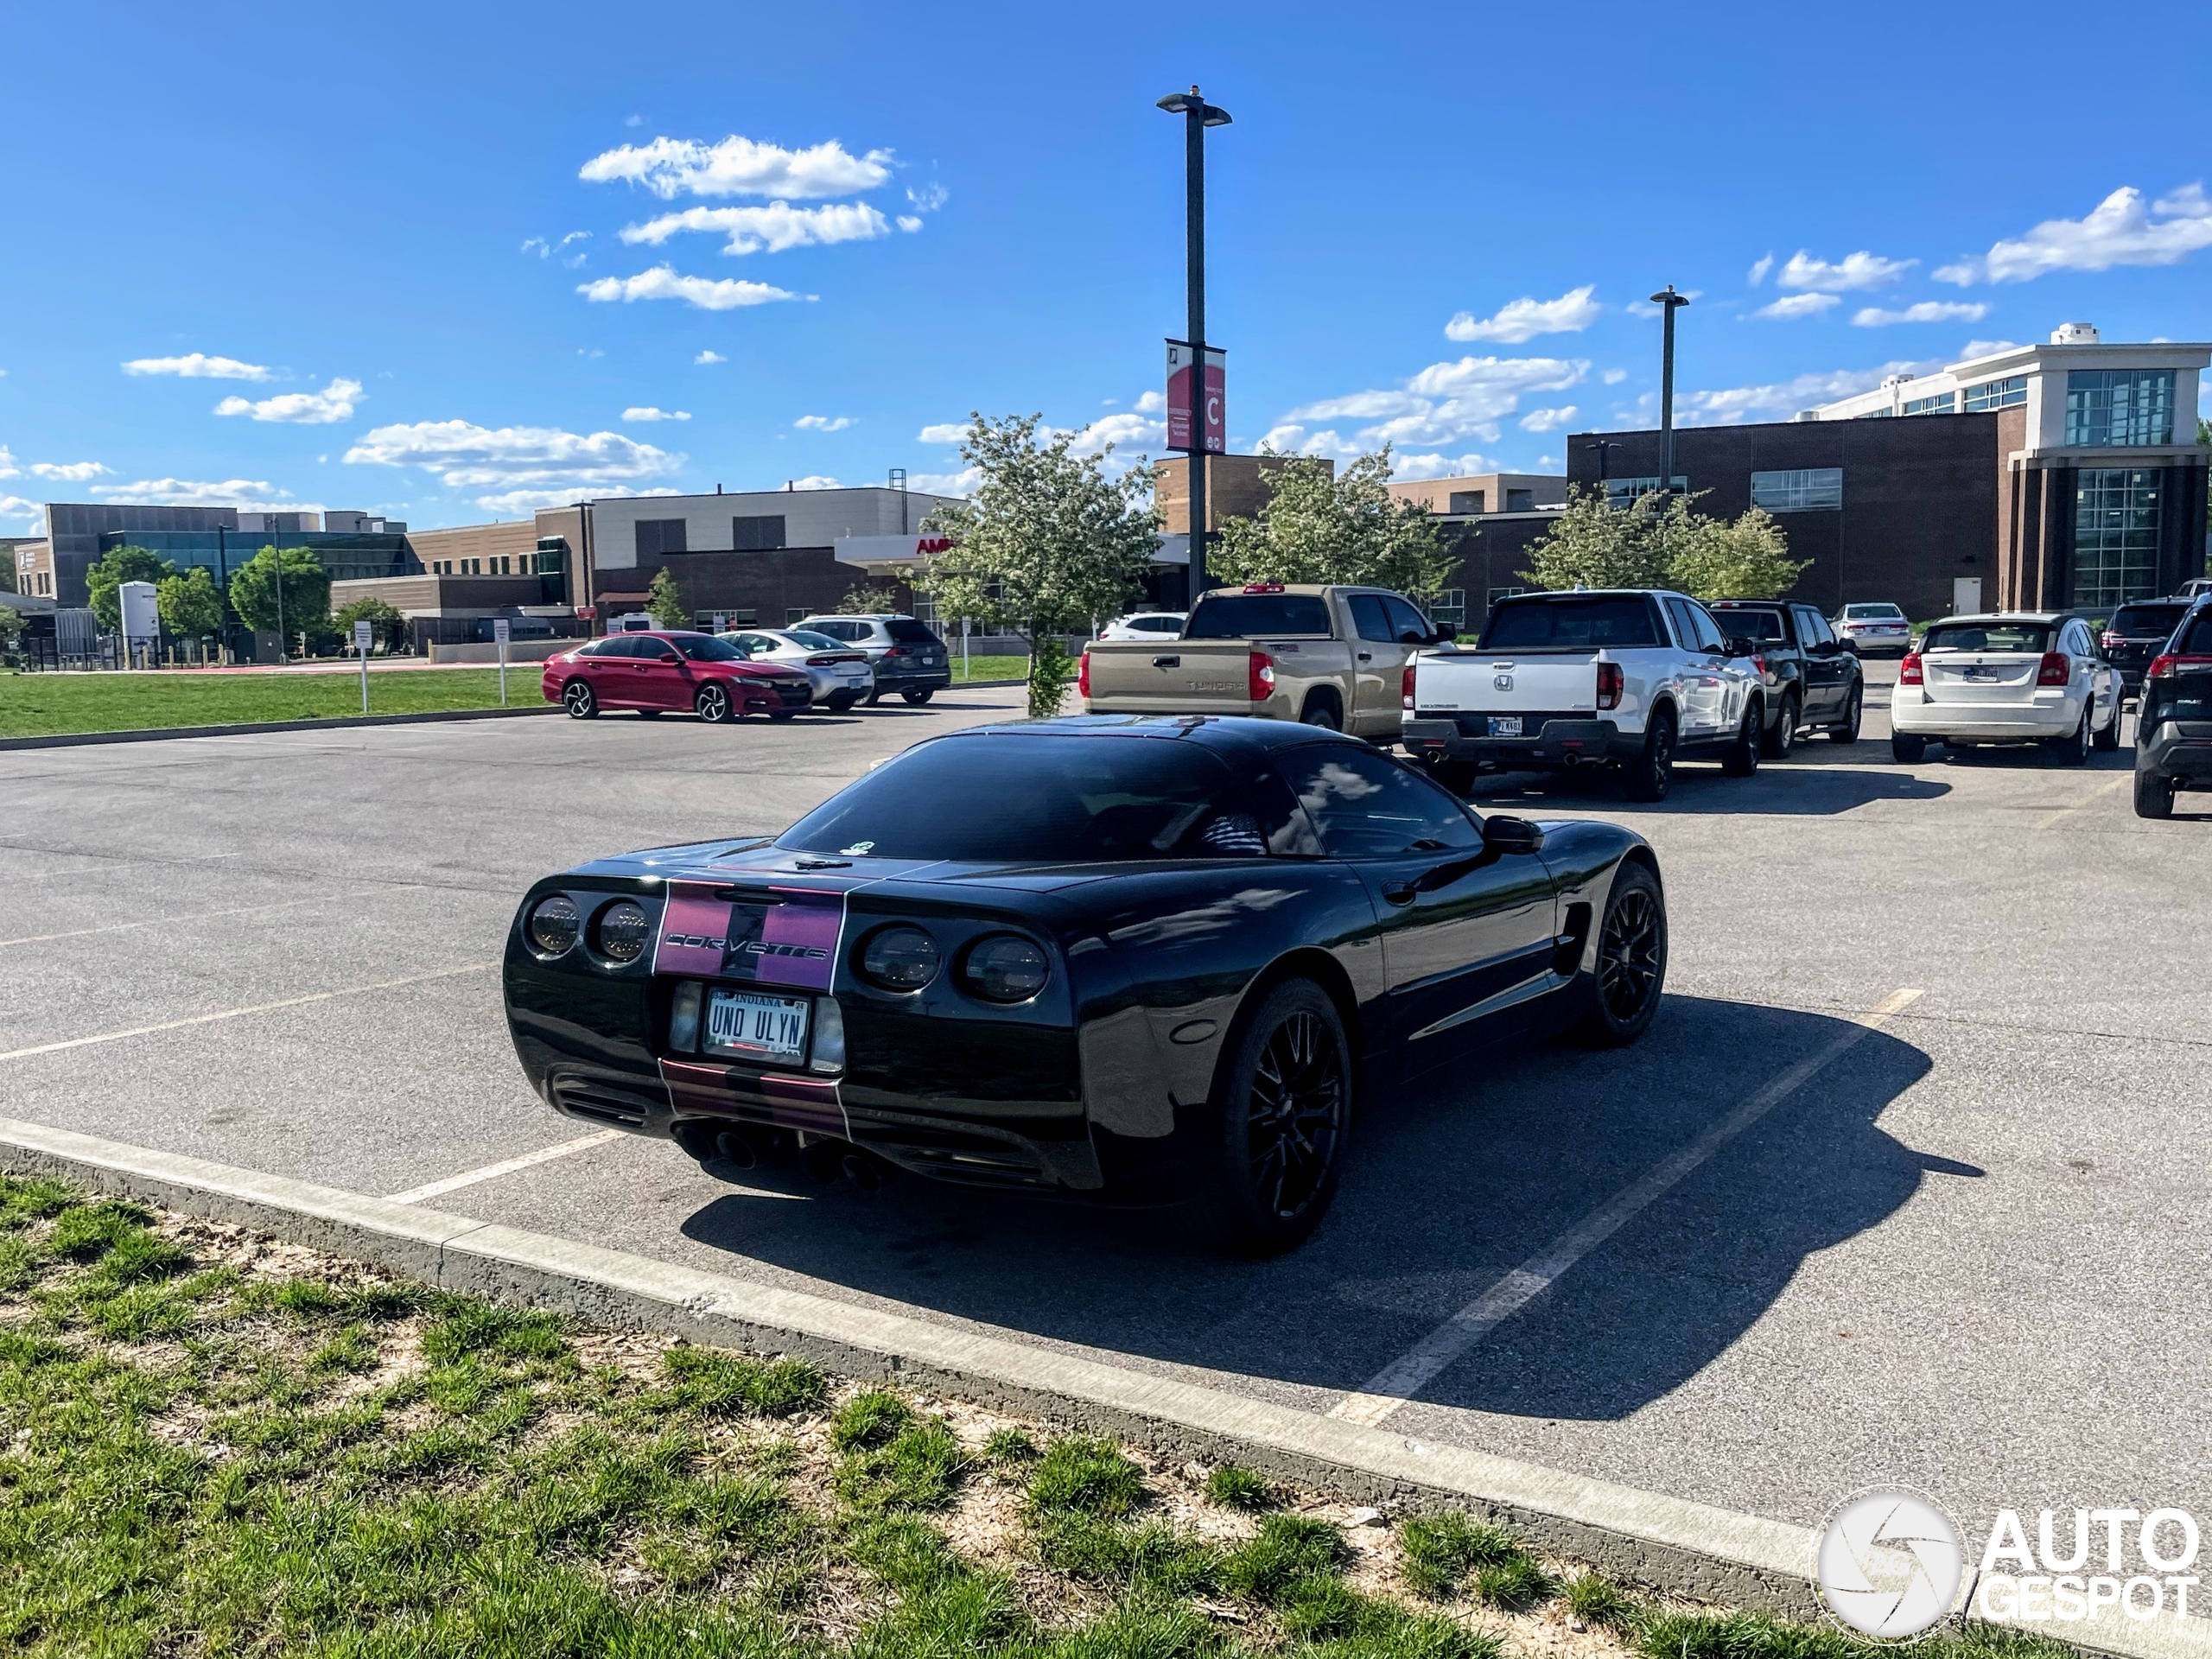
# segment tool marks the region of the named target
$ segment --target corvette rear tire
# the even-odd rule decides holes
[[[573,680],[563,688],[562,698],[563,709],[571,719],[588,720],[595,718],[601,710],[598,701],[591,686],[582,680]]]
[[[1224,1057],[1196,1156],[1198,1176],[1190,1216],[1200,1236],[1218,1248],[1245,1256],[1272,1256],[1296,1247],[1316,1228],[1334,1198],[1344,1161],[1352,1103],[1353,1077],[1350,1047],[1335,1002],[1311,980],[1294,979],[1273,988],[1243,1027],[1235,1051]]]
[[[1602,1047],[1623,1046],[1637,1039],[1649,1026],[1659,1006],[1667,963],[1667,925],[1662,892],[1656,876],[1641,863],[1625,863],[1618,871],[1599,927],[1597,965],[1586,989],[1586,1007],[1575,1033],[1585,1044]]]
[[[727,686],[711,682],[700,687],[695,696],[695,709],[701,720],[708,723],[728,723],[734,718],[734,706]]]

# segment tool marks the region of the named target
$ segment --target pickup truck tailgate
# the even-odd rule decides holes
[[[1088,707],[1092,712],[1128,714],[1214,714],[1243,715],[1251,712],[1249,664],[1251,647],[1242,639],[1196,641],[1165,639],[1159,642],[1140,641],[1096,642],[1090,645]]]
[[[1472,652],[1425,653],[1418,659],[1415,673],[1415,715],[1421,717],[1474,714],[1510,717],[1588,715],[1596,713],[1596,652],[1586,652],[1554,654],[1487,654]],[[1533,737],[1538,727],[1532,724],[1526,734]]]

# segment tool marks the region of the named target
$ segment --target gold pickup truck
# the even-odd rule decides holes
[[[1298,721],[1388,743],[1399,738],[1408,666],[1419,650],[1449,639],[1404,594],[1359,587],[1261,583],[1205,592],[1193,607],[1179,639],[1091,643],[1083,656],[1078,687],[1086,713],[1235,715]]]

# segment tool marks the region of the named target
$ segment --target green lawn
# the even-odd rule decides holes
[[[0,1177],[0,1650],[29,1656],[308,1655],[378,1659],[1471,1659],[1554,1652],[1571,1617],[1586,1659],[1881,1659],[1831,1630],[1655,1601],[1590,1573],[1535,1558],[1509,1534],[1452,1511],[1355,1528],[1347,1506],[1242,1470],[1143,1465],[1115,1444],[830,1378],[798,1359],[760,1360],[458,1296],[298,1250],[272,1251],[246,1230],[92,1198],[58,1181]],[[2072,1659],[2057,1645],[1975,1627],[1929,1638],[1915,1659]]]
[[[957,642],[950,647],[950,662],[953,679],[957,683],[964,679],[983,681],[1027,678],[1029,659],[1025,656],[971,656],[967,665],[968,671],[964,675]]]
[[[0,674],[0,738],[340,717],[360,714],[359,677],[346,673],[224,674],[171,671],[92,674]],[[498,707],[499,697],[497,670],[469,669],[371,672],[370,713],[393,714]],[[509,702],[520,707],[541,704],[539,667],[530,664],[508,670]]]

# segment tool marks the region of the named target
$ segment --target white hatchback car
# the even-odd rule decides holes
[[[874,672],[865,653],[845,642],[805,629],[755,629],[728,631],[718,637],[746,652],[749,658],[796,668],[807,676],[812,688],[812,708],[840,714],[868,696],[874,689]]]
[[[2119,671],[2103,659],[2085,619],[2068,613],[2008,613],[1945,619],[1929,626],[1919,645],[1902,662],[1891,703],[1892,753],[1900,763],[1918,762],[1930,741],[1961,749],[1984,743],[2040,742],[2072,764],[2086,763],[2091,748],[2111,750],[2119,747],[2121,688]]]
[[[1155,640],[1179,638],[1187,620],[1187,613],[1177,612],[1132,613],[1116,619],[1100,632],[1098,639],[1103,641]]]

